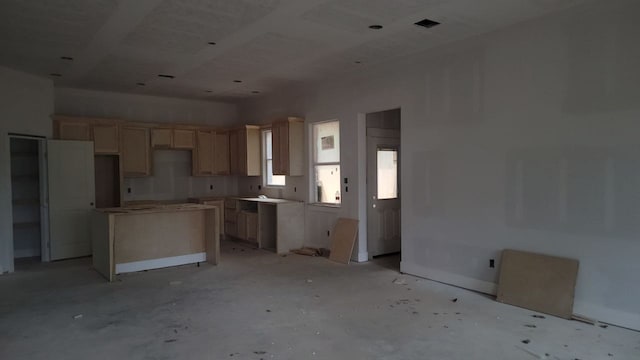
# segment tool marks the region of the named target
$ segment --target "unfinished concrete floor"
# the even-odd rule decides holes
[[[234,243],[223,243],[222,264],[216,267],[207,265],[178,267],[124,275],[110,285],[91,269],[89,259],[35,265],[13,274],[0,277],[0,359],[361,359],[604,359],[640,359],[640,333],[611,326],[604,328],[551,317],[534,318],[531,311],[497,303],[488,297],[439,283],[400,274],[395,270],[397,258],[386,258],[365,264],[339,265],[326,259],[291,255],[284,257]]]

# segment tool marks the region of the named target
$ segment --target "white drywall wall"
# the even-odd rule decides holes
[[[237,120],[237,105],[223,103],[152,96],[67,88],[55,88],[55,114],[79,116],[114,118],[145,122],[200,124],[223,127],[234,125]],[[184,200],[190,196],[237,195],[237,178],[232,176],[192,177],[190,156],[184,151],[172,151],[162,150],[153,152],[153,176],[141,178],[124,178],[124,200]]]
[[[363,178],[361,133],[364,113],[402,107],[402,271],[489,293],[495,291],[501,249],[512,248],[580,259],[580,268],[574,312],[640,330],[640,289],[637,285],[640,272],[640,135],[640,25],[634,16],[640,12],[640,2],[628,0],[593,2],[544,19],[539,19],[379,66],[303,88],[297,88],[241,104],[241,118],[258,124],[276,116],[293,115],[306,117],[308,123],[336,119],[341,120],[342,174],[349,179],[349,193],[344,193],[340,210],[308,206],[306,236],[309,244],[328,245],[323,229],[337,216],[364,218]],[[309,181],[287,179],[287,187],[277,193],[309,200]],[[256,189],[259,178],[240,180],[240,192]],[[358,247],[359,255],[367,254],[362,226]],[[496,259],[496,268],[489,268],[489,259]]]
[[[52,133],[52,121],[50,117],[53,113],[54,105],[53,84],[51,80],[38,77],[9,69],[4,67],[0,67],[0,274],[9,271],[13,271],[13,247],[10,160],[10,144],[8,133],[15,133],[50,137]]]

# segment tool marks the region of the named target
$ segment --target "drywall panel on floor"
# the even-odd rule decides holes
[[[502,252],[499,281],[497,295],[497,301],[568,319],[573,315],[574,294],[579,265],[577,260],[507,249]]]

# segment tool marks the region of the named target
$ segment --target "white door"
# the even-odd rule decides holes
[[[57,260],[91,255],[90,215],[95,203],[94,161],[93,142],[77,141],[49,140],[47,144],[49,199],[50,253],[51,260]]]
[[[400,157],[400,139],[398,130],[388,130],[369,128],[367,132],[367,186],[368,200],[367,223],[368,250],[369,256],[375,256],[399,252],[401,248],[400,217],[400,181],[399,177],[400,171],[399,161]]]

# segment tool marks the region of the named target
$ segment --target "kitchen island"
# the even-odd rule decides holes
[[[144,205],[119,208],[97,209],[92,213],[92,248],[94,268],[111,282],[117,274],[202,262],[206,261],[215,265],[219,262],[219,222],[218,209],[214,206],[195,204],[174,204],[170,205]]]

